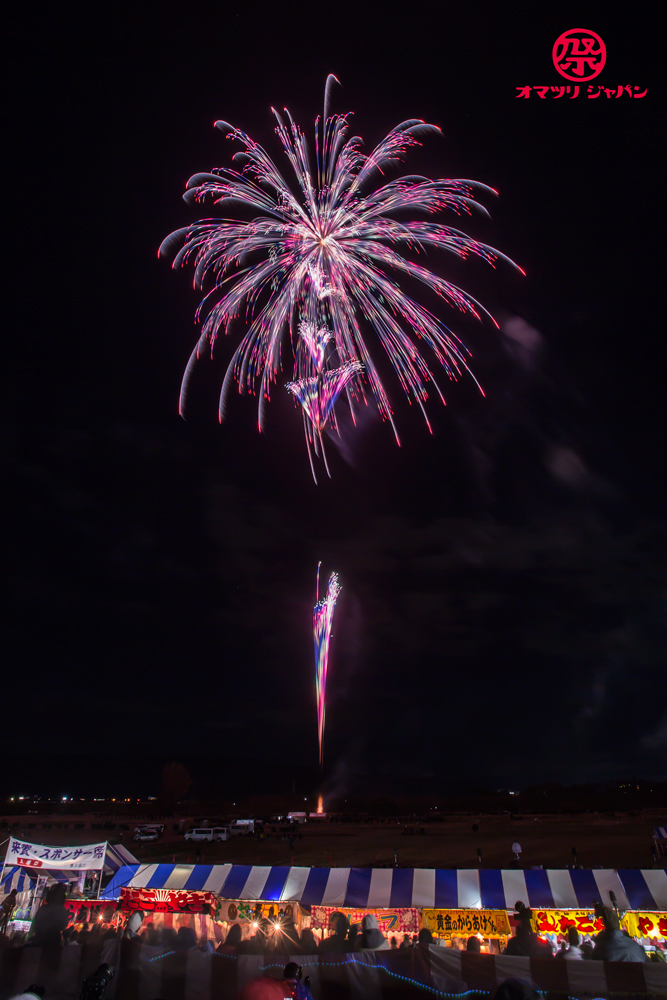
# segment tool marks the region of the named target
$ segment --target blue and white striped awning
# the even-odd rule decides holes
[[[105,899],[119,898],[121,887],[205,890],[227,899],[301,902],[304,906],[317,905],[365,908],[388,907],[490,908],[513,909],[518,900],[534,908],[591,908],[596,900],[610,906],[610,891],[615,893],[619,909],[637,908],[627,896],[618,873],[613,870],[544,870],[313,868],[281,866],[154,864],[127,866],[119,870],[101,895]],[[652,878],[643,881],[642,909],[665,909],[657,902],[667,896],[667,889],[657,877],[666,873],[650,871],[646,873],[630,872],[634,875],[644,874]],[[653,902],[649,906],[647,893]]]
[[[0,883],[0,893],[8,894],[15,889],[19,893],[23,892],[31,888],[31,879],[26,869],[16,866],[5,868],[4,874]],[[36,876],[33,875],[32,883],[36,880]]]
[[[654,910],[667,911],[667,873],[664,869],[652,870],[618,870],[618,874],[622,882],[632,909],[643,910]]]
[[[667,828],[663,827],[659,827],[654,829],[654,839],[662,839],[667,840]]]

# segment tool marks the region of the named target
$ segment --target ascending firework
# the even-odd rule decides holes
[[[341,590],[337,573],[332,573],[329,579],[326,598],[319,600],[319,576],[321,563],[318,563],[316,601],[313,613],[314,646],[316,674],[316,687],[320,767],[323,762],[323,744],[325,721],[325,701],[330,639],[334,613],[336,602]]]
[[[245,206],[256,213],[250,222],[224,218],[202,220],[172,234],[162,243],[160,254],[182,243],[173,267],[194,261],[194,288],[207,291],[197,311],[197,319],[204,319],[201,336],[186,368],[181,389],[181,414],[193,368],[206,342],[212,347],[219,332],[228,333],[234,319],[248,326],[229,366],[221,390],[219,414],[222,421],[231,383],[259,397],[258,424],[262,430],[264,405],[281,368],[281,343],[288,332],[294,356],[294,375],[288,387],[303,408],[306,441],[318,450],[325,422],[336,429],[333,407],[343,393],[354,421],[355,407],[371,393],[383,419],[390,420],[398,441],[389,399],[364,337],[371,329],[388,354],[405,393],[418,404],[430,429],[424,405],[429,382],[445,402],[427,361],[414,341],[423,341],[451,379],[468,370],[465,347],[439,318],[404,292],[391,273],[418,280],[454,308],[479,318],[486,310],[466,292],[393,249],[402,244],[416,257],[432,246],[466,259],[472,253],[493,264],[504,255],[453,228],[431,221],[410,221],[405,212],[430,215],[447,210],[471,215],[477,192],[493,190],[474,181],[405,176],[374,187],[423,135],[441,130],[414,118],[394,128],[369,155],[362,154],[360,137],[347,138],[349,115],[328,115],[330,91],[336,77],[327,77],[323,118],[316,118],[314,167],[305,137],[286,110],[286,122],[274,109],[279,140],[296,176],[299,192],[296,196],[264,149],[239,129],[219,120],[215,125],[243,147],[233,158],[240,169],[219,168],[190,177],[184,197],[187,202]]]

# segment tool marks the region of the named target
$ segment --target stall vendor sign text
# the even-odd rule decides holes
[[[230,923],[241,921],[257,921],[261,919],[275,919],[281,911],[285,920],[296,920],[298,904],[286,903],[268,903],[238,901],[221,901],[217,919],[226,920]]]
[[[7,866],[14,865],[28,869],[63,870],[103,870],[106,850],[106,842],[91,845],[59,847],[28,843],[14,838],[10,838],[4,864]]]
[[[214,894],[206,891],[197,891],[133,888],[121,887],[121,909],[127,911],[141,910],[148,912],[154,912],[209,913],[214,916],[218,900]]]
[[[509,919],[506,911],[481,909],[477,910],[451,909],[424,909],[422,914],[424,926],[439,937],[447,939],[454,937],[480,934],[484,937],[500,937],[510,935]]]
[[[630,911],[623,917],[622,927],[627,930],[631,937],[667,938],[667,912],[642,912]]]
[[[534,910],[531,922],[533,929],[539,934],[549,933],[554,934],[567,935],[568,929],[573,927],[581,934],[595,935],[603,929],[602,919],[596,917],[592,910]]]
[[[335,913],[343,913],[348,919],[350,924],[361,924],[363,917],[370,914],[374,915],[377,919],[379,928],[385,935],[400,934],[417,934],[420,928],[419,913],[416,908],[384,908],[358,909],[320,906],[314,905],[311,911],[311,926],[318,928],[330,928],[331,915]]]

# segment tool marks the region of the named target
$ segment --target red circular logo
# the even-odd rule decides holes
[[[602,70],[606,61],[606,47],[600,36],[596,33],[587,29],[571,29],[562,33],[554,44],[552,54],[553,62],[556,69],[566,79],[576,82],[584,82],[594,79]]]

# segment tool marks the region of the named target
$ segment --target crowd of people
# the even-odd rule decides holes
[[[195,948],[232,954],[261,954],[272,952],[292,956],[350,952],[366,950],[382,951],[407,949],[434,944],[446,945],[444,941],[434,939],[429,929],[423,927],[417,935],[405,934],[387,937],[381,932],[376,915],[367,913],[359,923],[351,923],[342,911],[334,911],[329,918],[329,935],[318,939],[319,931],[306,927],[299,932],[289,908],[285,911],[271,907],[266,916],[258,903],[253,916],[251,936],[244,937],[242,925],[237,922],[231,925],[223,942],[218,944],[205,938],[199,941],[192,927],[157,927],[141,910],[132,914],[123,930],[115,924],[94,922],[76,930],[71,925],[71,914],[65,905],[65,888],[58,883],[50,888],[44,903],[36,912],[28,938],[15,934],[11,945],[31,944],[39,947],[57,944],[80,945],[113,939],[120,935],[136,939],[149,946],[180,950]],[[623,962],[666,961],[662,945],[658,943],[650,955],[621,928],[617,911],[606,906],[598,909],[604,927],[595,937],[583,939],[574,927],[570,927],[556,947],[533,931],[531,910],[518,902],[515,909],[518,922],[515,935],[509,939],[504,953],[512,956],[558,958],[569,961],[596,960]],[[480,940],[474,936],[468,939],[465,946],[469,952],[480,952]],[[10,893],[2,908],[2,916],[10,914],[13,901]],[[0,932],[0,946],[11,943],[5,934]],[[449,947],[458,947],[458,943],[450,942]]]
[[[608,907],[600,907],[598,912],[604,928],[593,939],[583,940],[574,926],[568,929],[567,938],[563,940],[554,956],[554,951],[550,943],[542,939],[533,931],[531,921],[532,914],[530,909],[517,902],[516,907],[519,921],[515,936],[507,943],[506,954],[526,957],[556,957],[568,960],[591,960],[634,962],[642,962],[650,960],[645,951],[625,930],[621,930],[618,912]],[[664,961],[664,953],[660,947],[652,953],[656,961]]]

